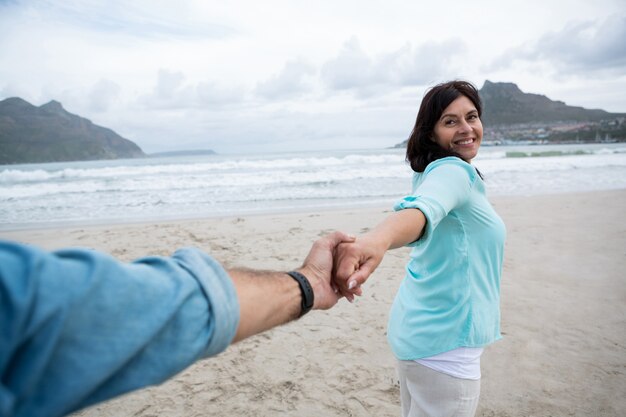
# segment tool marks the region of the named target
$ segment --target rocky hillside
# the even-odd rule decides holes
[[[587,109],[580,107],[570,106],[561,101],[554,101],[543,95],[527,93],[522,92],[515,83],[495,83],[487,80],[479,92],[484,105],[482,120],[485,126],[531,123],[548,123],[568,121],[585,122],[599,121],[626,115],[611,113],[597,109]]]
[[[483,110],[481,120],[485,129],[484,143],[490,142],[494,144],[517,143],[521,141],[537,143],[564,143],[626,141],[626,113],[611,113],[598,109],[587,109],[575,106],[570,106],[561,101],[554,101],[543,95],[522,92],[515,83],[495,83],[487,80],[479,91],[483,106]],[[396,148],[406,148],[407,140],[395,145]]]
[[[144,152],[135,143],[120,136],[110,129],[95,125],[89,120],[67,112],[58,101],[53,101],[38,107],[33,105],[22,99],[14,97],[0,101],[0,164],[26,163],[106,159],[145,157]]]

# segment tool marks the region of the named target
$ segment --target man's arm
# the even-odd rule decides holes
[[[0,416],[56,417],[139,388],[160,383],[199,359],[219,353],[231,343],[296,318],[300,315],[301,294],[298,283],[286,273],[234,270],[228,273],[211,257],[196,249],[179,250],[171,257],[150,257],[128,264],[96,251],[74,249],[51,253],[25,245],[0,241]],[[317,241],[299,271],[308,278],[313,289],[316,309],[330,308],[339,298],[330,285],[333,254],[337,243],[354,240],[339,232]]]
[[[240,320],[234,342],[264,331],[298,318],[301,311],[302,294],[298,282],[285,272],[259,271],[240,269],[227,270],[232,279],[238,295],[240,308]],[[355,238],[339,232],[336,232],[315,242],[303,264],[297,271],[303,274],[308,280],[313,290],[314,296],[313,309],[328,309],[336,304],[340,296],[333,288],[331,284],[331,276],[333,265],[333,259],[337,245],[343,242],[353,242]]]

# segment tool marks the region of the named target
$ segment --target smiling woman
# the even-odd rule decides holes
[[[482,114],[482,104],[477,89],[470,83],[457,80],[435,86],[427,92],[422,100],[414,128],[410,136],[407,146],[407,159],[415,172],[423,172],[428,164],[443,157],[456,156],[469,163],[476,156],[482,140],[483,130],[480,118]]]
[[[464,95],[456,99],[445,109],[443,114],[435,126],[433,138],[442,148],[447,149],[458,155],[467,162],[469,162],[476,157],[482,139],[483,131],[482,124],[476,107],[472,101]]]
[[[506,230],[503,222],[488,201],[482,176],[471,163],[478,151],[482,139],[481,102],[476,88],[468,82],[456,80],[432,87],[422,100],[415,126],[407,145],[407,158],[414,171],[412,192],[394,206],[395,212],[371,231],[338,249],[336,273],[340,289],[349,300],[361,293],[361,286],[380,263],[387,250],[407,246],[413,247],[405,274],[391,308],[387,336],[391,348],[398,360],[402,413],[403,417],[442,416],[470,417],[475,415],[480,395],[481,356],[485,347],[501,338],[499,292]]]

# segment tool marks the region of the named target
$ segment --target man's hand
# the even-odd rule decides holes
[[[271,271],[258,271],[247,269],[235,268],[228,271],[236,288],[240,309],[240,317],[239,324],[234,341],[238,341],[250,336],[270,329],[298,318],[301,311],[301,291],[297,282],[285,272]],[[312,247],[302,266],[297,270],[308,278],[314,292],[314,309],[327,309],[335,305],[341,296],[331,285],[331,278],[335,249],[341,242],[353,242],[355,238],[340,232],[335,232],[315,242]]]
[[[373,236],[364,235],[359,237],[352,243],[342,243],[337,247],[336,252],[334,270],[334,282],[341,294],[347,298],[351,303],[354,299],[354,296],[362,294],[361,286],[375,270],[382,260],[387,249],[388,248]]]
[[[301,268],[297,269],[309,279],[314,291],[314,304],[313,309],[328,309],[335,305],[341,296],[341,295],[332,284],[331,277],[333,269],[333,259],[334,261],[337,246],[343,243],[355,242],[355,237],[341,232],[335,232],[316,241],[313,245]]]

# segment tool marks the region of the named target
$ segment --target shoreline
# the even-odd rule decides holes
[[[170,216],[154,217],[143,219],[112,219],[90,220],[72,220],[51,222],[29,223],[20,223],[7,227],[0,223],[0,238],[3,233],[12,233],[24,231],[41,230],[60,230],[76,228],[127,226],[141,225],[175,223],[190,221],[197,221],[230,218],[240,218],[279,215],[301,214],[305,215],[311,213],[378,208],[384,209],[385,205],[379,201],[372,201],[352,205],[344,204],[335,206],[325,205],[316,206],[315,209],[308,207],[270,208],[231,213],[200,214],[193,216],[185,216],[179,217],[175,215]],[[394,200],[392,198],[387,205],[391,208]]]
[[[258,217],[281,215],[306,215],[314,213],[342,212],[346,210],[369,210],[376,209],[386,211],[392,210],[393,203],[401,197],[390,199],[387,205],[379,201],[363,202],[356,204],[326,205],[316,206],[312,208],[308,206],[283,208],[269,208],[231,213],[200,214],[192,216],[180,216],[173,215],[169,216],[153,217],[142,219],[133,218],[125,219],[68,220],[45,222],[8,224],[0,224],[0,239],[5,234],[11,235],[22,232],[52,230],[64,230],[76,228],[92,228],[133,226],[157,224],[172,224],[201,221],[208,221],[220,219]],[[549,192],[530,194],[499,194],[488,197],[492,203],[502,200],[517,199],[551,196],[560,196],[618,192],[626,190],[621,188],[612,189],[575,191]]]
[[[482,361],[482,388],[477,417],[546,415],[579,417],[620,415],[626,407],[623,391],[626,384],[626,283],[623,277],[626,266],[626,223],[621,220],[626,203],[626,190],[526,196],[497,196],[490,199],[508,228],[501,293],[503,339],[486,348]],[[380,266],[364,286],[364,295],[352,304],[342,301],[330,311],[311,313],[297,321],[235,344],[219,356],[201,361],[160,386],[144,389],[79,412],[75,416],[87,417],[220,415],[255,416],[396,416],[400,414],[399,393],[395,371],[395,360],[386,342],[387,315],[408,260],[408,247],[389,251]],[[132,224],[0,232],[0,236],[50,249],[76,245],[105,251],[126,262],[147,255],[171,255],[176,248],[192,245],[204,250],[226,266],[288,271],[301,264],[314,240],[336,229],[359,234],[371,229],[391,211],[391,207],[372,207]]]

